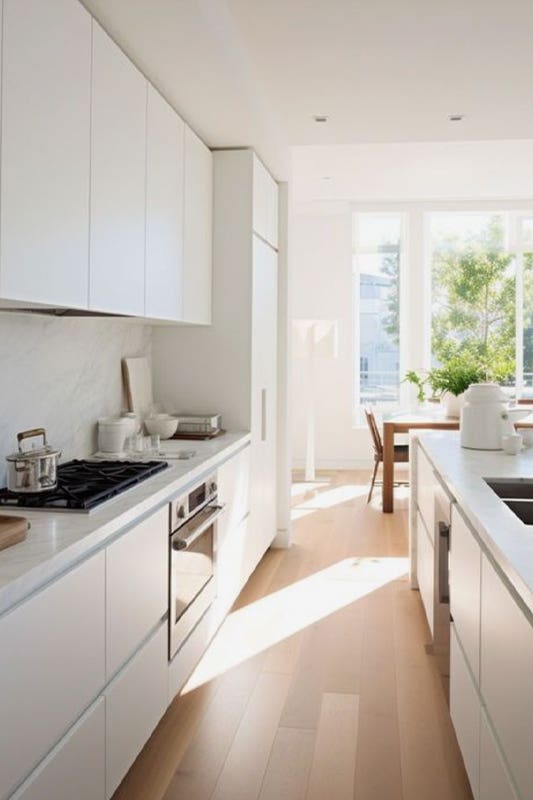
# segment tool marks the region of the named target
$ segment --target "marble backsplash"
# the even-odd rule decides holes
[[[85,457],[96,449],[96,421],[99,417],[118,413],[125,408],[120,359],[126,356],[146,355],[151,358],[151,327],[132,321],[102,318],[60,318],[7,314],[0,314],[0,487],[6,483],[5,456],[17,449],[16,432],[35,427],[46,427],[49,442],[63,451],[62,460]]]

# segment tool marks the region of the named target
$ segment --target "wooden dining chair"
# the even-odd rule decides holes
[[[371,435],[374,452],[374,466],[369,493],[367,499],[367,503],[370,502],[376,481],[376,477],[379,466],[383,461],[383,446],[380,432],[372,408],[368,406],[364,410],[366,419]],[[394,463],[407,463],[409,460],[409,445],[394,445]],[[397,482],[393,485],[407,485],[407,482]]]

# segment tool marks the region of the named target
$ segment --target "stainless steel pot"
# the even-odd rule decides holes
[[[45,429],[39,428],[17,433],[17,439],[19,448],[17,452],[7,456],[8,467],[7,474],[8,487],[9,491],[20,493],[37,493],[49,491],[57,487],[57,465],[62,452],[47,444]],[[36,448],[34,444],[31,449],[24,451],[22,447],[22,440],[43,436],[43,446]]]

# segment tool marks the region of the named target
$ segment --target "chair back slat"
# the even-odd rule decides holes
[[[382,460],[383,454],[383,447],[380,433],[372,408],[367,406],[364,410],[367,423],[369,428],[376,457]]]

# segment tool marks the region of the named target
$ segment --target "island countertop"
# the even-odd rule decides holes
[[[527,608],[533,615],[533,526],[524,524],[487,485],[484,478],[533,478],[533,448],[527,448],[514,457],[501,451],[482,451],[465,449],[460,446],[459,432],[436,431],[413,434],[412,438],[416,438],[438,474],[445,484],[496,564],[512,586]]]

